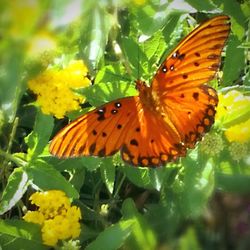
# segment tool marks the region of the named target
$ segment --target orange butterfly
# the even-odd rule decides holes
[[[221,15],[209,20],[198,27],[179,43],[162,64],[154,76],[150,88],[141,80],[136,80],[136,87],[139,92],[138,96],[125,97],[108,103],[83,115],[65,127],[55,136],[50,145],[50,153],[58,157],[97,156],[101,157],[113,155],[120,150],[122,158],[125,162],[137,166],[157,167],[186,154],[187,148],[194,148],[195,145],[210,128],[214,121],[218,99],[216,91],[205,84],[213,78],[220,65],[221,53],[230,31],[229,16]]]

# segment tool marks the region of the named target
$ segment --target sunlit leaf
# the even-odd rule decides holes
[[[8,182],[5,188],[1,198],[0,207],[0,214],[3,214],[8,211],[14,206],[16,205],[18,201],[22,198],[23,195],[26,191],[29,184],[28,176],[26,172],[21,168],[16,168],[9,177]]]
[[[102,250],[115,250],[122,246],[125,240],[131,233],[132,227],[134,223],[134,220],[130,219],[132,220],[121,220],[119,223],[115,224],[108,228],[98,235],[97,239],[95,240],[91,243],[84,249],[88,250],[97,250],[95,249]]]
[[[37,186],[44,191],[49,190],[60,190],[64,191],[67,195],[68,197],[77,198],[78,198],[79,195],[75,188],[56,170],[50,165],[47,163],[43,161],[39,160],[38,162],[38,160],[33,162],[32,163],[31,165],[26,167],[25,170],[26,171],[28,175],[30,180]]]
[[[33,223],[29,223],[21,220],[15,220],[11,219],[13,220],[0,220],[0,240],[2,249],[7,250],[16,250],[20,249],[31,250],[35,249],[38,250],[44,250],[48,249],[47,247],[42,244],[41,235],[41,230],[40,226]]]

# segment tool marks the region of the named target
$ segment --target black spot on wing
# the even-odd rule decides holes
[[[131,145],[138,146],[138,141],[134,139],[133,138],[130,142]]]
[[[90,155],[94,154],[96,146],[96,143],[94,143],[89,147],[89,151]]]

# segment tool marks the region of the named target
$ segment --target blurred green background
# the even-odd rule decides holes
[[[21,218],[29,205],[27,197],[35,190],[61,189],[82,209],[82,229],[79,241],[82,249],[182,249],[250,249],[250,106],[249,49],[250,5],[248,0],[175,0],[171,1],[149,0],[103,0],[99,1],[95,0],[7,1],[1,0],[0,5],[0,158],[1,195],[0,210],[2,218],[0,222],[0,246],[4,249],[50,249],[42,244],[37,231],[31,229]],[[90,106],[97,106],[111,100],[137,93],[134,87],[134,81],[140,77],[149,83],[162,58],[186,35],[190,32],[201,22],[219,14],[229,15],[233,28],[222,56],[222,65],[217,78],[210,83],[218,91],[220,100],[215,125],[200,144],[184,158],[158,169],[134,168],[123,163],[119,155],[102,159],[91,157],[75,159],[60,160],[50,156],[48,152],[48,142],[68,121],[89,110]],[[60,118],[54,111],[63,107],[52,104],[56,101],[48,98],[55,92],[61,93],[60,88],[56,91],[51,86],[59,81],[64,83],[66,73],[73,78],[76,71],[83,77],[81,88],[74,92],[77,96],[84,95],[79,100],[83,102],[70,110],[68,105]],[[35,85],[43,84],[39,77],[45,73],[49,76],[43,91],[38,94],[31,90],[29,82],[35,79]],[[68,68],[72,61],[81,61],[85,66],[77,71]],[[45,104],[38,103],[37,98],[42,95],[46,96]],[[43,105],[50,105],[51,109],[43,114]],[[70,98],[66,94],[61,96],[65,102]],[[71,90],[74,86],[67,80],[67,86]],[[58,78],[53,78],[56,73]]]

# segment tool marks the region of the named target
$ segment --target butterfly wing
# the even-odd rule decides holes
[[[106,156],[110,156],[121,150],[122,159],[126,162],[133,165],[150,166],[159,166],[170,160],[171,155],[174,157],[179,147],[175,146],[180,139],[171,128],[167,128],[163,121],[150,111],[142,107],[139,97],[127,97],[111,102],[83,115],[62,129],[53,139],[49,149],[52,155],[62,158],[93,155],[101,157]]]
[[[121,148],[121,155],[123,160],[128,163],[135,166],[150,167],[157,167],[166,163],[170,161],[175,160],[177,156],[185,156],[186,152],[186,148],[180,144],[180,138],[174,129],[168,126],[161,118],[151,111],[142,107],[138,119],[139,123],[133,121],[130,128],[127,132],[124,138],[124,143]]]
[[[156,73],[150,88],[144,87],[145,93],[149,92],[158,109],[149,108],[150,100],[142,98],[143,93],[136,97],[127,97],[106,104],[80,117],[61,130],[54,138],[50,145],[50,152],[59,157],[71,157],[92,155],[97,156],[109,156],[121,150],[121,156],[124,161],[136,166],[158,166],[186,154],[186,148],[192,148],[201,137],[213,124],[216,106],[218,101],[216,91],[203,84],[213,78],[215,73],[219,66],[221,51],[229,32],[228,17],[224,16],[219,16],[203,24],[188,35],[167,58]]]
[[[175,127],[181,139],[181,143],[188,148],[193,148],[195,144],[210,128],[214,121],[215,110],[218,102],[216,91],[205,84],[214,78],[216,72],[220,66],[221,54],[223,48],[230,31],[229,16],[217,16],[201,25],[192,32],[174,49],[163,63],[154,77],[151,89],[153,96],[157,96],[162,111],[165,115],[163,118],[165,122]]]
[[[83,115],[62,129],[53,139],[49,149],[52,154],[58,157],[68,157],[87,156],[91,155],[96,156],[107,156],[112,155],[118,151],[121,147],[125,134],[129,129],[132,120],[137,120],[137,113],[138,97],[126,97],[108,103]]]
[[[187,88],[199,86],[211,80],[214,76],[220,65],[221,57],[221,52],[224,46],[230,31],[229,16],[221,15],[223,16],[218,16],[211,19],[199,26],[180,42],[177,46],[169,55],[159,68],[153,79],[152,86],[152,90],[157,92],[164,91],[174,91],[179,88]]]

